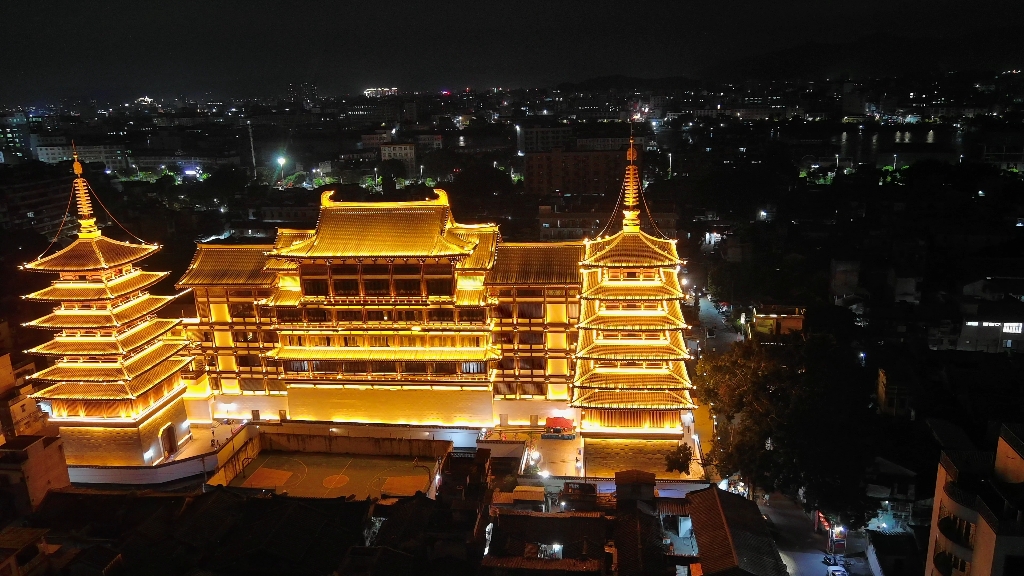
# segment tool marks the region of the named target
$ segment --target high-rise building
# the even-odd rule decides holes
[[[144,271],[136,264],[160,249],[157,245],[116,241],[102,236],[91,207],[91,189],[82,175],[82,165],[75,157],[73,191],[77,204],[80,227],[78,238],[66,248],[23,265],[26,270],[59,274],[50,286],[26,296],[30,300],[54,303],[54,312],[31,322],[27,325],[55,331],[55,338],[27,352],[53,358],[55,363],[29,377],[43,388],[33,396],[52,423],[60,428],[68,464],[147,466],[157,464],[178,451],[191,434],[183,400],[185,389],[180,372],[193,361],[185,352],[187,341],[178,333],[180,320],[156,318],[156,312],[176,297],[151,295],[147,290],[169,273]]]
[[[938,467],[925,573],[929,576],[969,575],[974,576],[1004,576],[1024,574],[1024,500],[1021,495],[1021,488],[1024,484],[1024,427],[1004,425],[1001,429],[995,453],[968,451],[943,451]]]

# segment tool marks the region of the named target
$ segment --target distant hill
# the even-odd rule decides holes
[[[729,61],[709,66],[697,74],[701,79],[713,81],[726,81],[815,78],[846,76],[856,78],[875,76],[892,76],[952,70],[964,71],[971,70],[1000,71],[1012,69],[1024,69],[1024,27],[1006,27],[972,32],[957,37],[941,38],[916,38],[887,34],[876,34],[845,43],[809,43],[787,49]]]

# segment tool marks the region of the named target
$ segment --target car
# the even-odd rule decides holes
[[[825,576],[849,576],[848,572],[843,567],[839,566],[827,566]]]

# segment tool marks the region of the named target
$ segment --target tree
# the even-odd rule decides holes
[[[671,453],[665,456],[667,471],[671,472],[676,471],[689,475],[690,468],[693,458],[693,452],[692,447],[688,444],[681,444]]]
[[[853,528],[864,522],[866,509],[864,478],[870,455],[871,415],[869,408],[869,392],[864,371],[856,362],[856,355],[852,349],[838,346],[830,336],[810,336],[805,339],[795,335],[764,343],[754,340],[736,344],[726,354],[702,356],[696,371],[697,396],[711,405],[717,419],[716,439],[708,460],[724,476],[739,472],[750,483],[765,490],[795,491],[802,488],[808,507],[825,510]]]

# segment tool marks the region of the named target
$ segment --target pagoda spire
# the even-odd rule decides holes
[[[73,188],[76,198],[78,209],[78,219],[80,223],[79,237],[84,239],[100,237],[100,232],[96,225],[96,222],[92,207],[88,182],[82,177],[83,169],[82,165],[78,158],[77,150],[74,150],[73,155],[74,160],[73,169],[76,176],[73,184]]]
[[[637,157],[637,153],[634,147],[634,139],[630,135],[629,146],[627,154],[628,165],[627,165],[623,183],[622,201],[623,209],[623,232],[640,232],[640,183],[638,169],[635,163]]]

